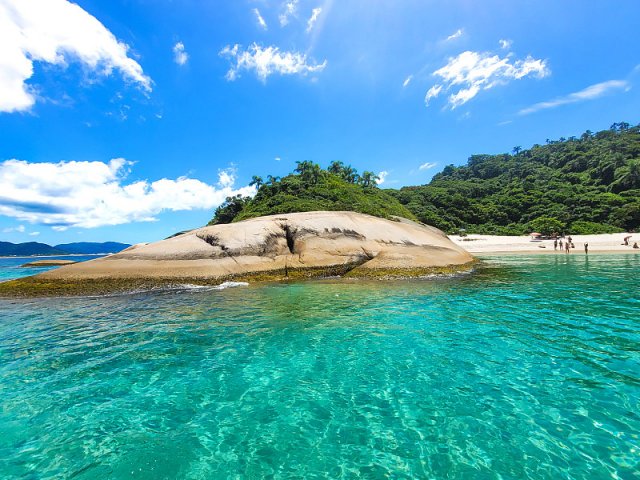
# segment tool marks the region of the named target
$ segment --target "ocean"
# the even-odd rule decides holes
[[[349,281],[336,279],[215,289],[188,289],[91,298],[0,300],[0,477],[28,479],[78,478],[199,479],[325,478],[406,479],[421,478],[554,479],[637,478],[640,467],[640,263],[639,255],[556,255],[487,257],[473,274],[450,278],[394,281]],[[17,271],[1,259],[0,279],[31,272]]]

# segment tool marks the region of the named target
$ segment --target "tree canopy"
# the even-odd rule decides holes
[[[233,222],[266,215],[286,213],[324,210],[333,211],[354,211],[384,218],[399,216],[415,220],[415,216],[387,191],[377,188],[378,176],[368,170],[359,175],[355,169],[340,162],[333,162],[326,171],[312,161],[297,162],[295,172],[282,178],[270,176],[264,182],[261,177],[254,176],[251,183],[256,186],[257,192],[254,198],[238,196],[227,198],[225,203],[217,208],[210,225]]]
[[[399,190],[388,190],[420,220],[449,232],[455,232],[464,227],[468,233],[501,234],[524,234],[535,230],[536,220],[542,218],[553,219],[563,226],[565,231],[582,234],[605,233],[634,230],[640,228],[640,127],[621,122],[612,125],[610,129],[596,133],[588,131],[579,137],[562,138],[557,141],[547,140],[546,145],[535,145],[527,150],[517,147],[513,148],[512,154],[484,155],[472,155],[465,166],[447,165],[441,173],[436,174],[428,185],[403,188]]]

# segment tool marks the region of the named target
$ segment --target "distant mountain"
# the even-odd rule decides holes
[[[0,256],[20,256],[43,255],[63,255],[68,253],[46,244],[35,242],[31,242],[16,244],[9,242],[0,242]]]
[[[54,248],[73,254],[93,254],[112,253],[116,253],[132,245],[116,242],[106,242],[102,243],[86,242],[78,242],[72,243],[55,245]]]
[[[53,247],[47,244],[35,242],[31,242],[15,244],[10,242],[0,242],[0,256],[26,256],[45,255],[92,254],[115,253],[129,247],[131,245],[115,242],[94,243],[92,242],[82,242],[57,245]]]

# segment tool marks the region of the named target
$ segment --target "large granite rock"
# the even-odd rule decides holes
[[[433,273],[460,270],[475,260],[469,253],[449,240],[440,230],[403,219],[389,220],[352,212],[306,212],[261,217],[231,224],[200,228],[159,242],[134,246],[114,255],[57,269],[26,279],[0,284],[0,294],[11,293],[11,283],[16,291],[23,289],[25,294],[45,294],[46,287],[59,293],[96,293],[135,287],[185,283],[214,284],[229,280],[271,280],[336,275],[364,277],[418,276]]]

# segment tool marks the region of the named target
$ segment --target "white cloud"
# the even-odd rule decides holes
[[[433,168],[438,164],[434,162],[428,162],[419,166],[419,170],[425,170]]]
[[[0,112],[28,111],[35,103],[38,95],[35,87],[26,82],[34,75],[34,62],[44,62],[65,68],[68,62],[77,61],[93,72],[107,76],[117,69],[125,79],[138,84],[146,91],[151,91],[151,79],[143,73],[142,67],[128,55],[129,47],[118,40],[101,22],[77,5],[65,0],[0,0]]]
[[[231,67],[226,75],[227,80],[232,81],[236,79],[242,70],[254,71],[260,80],[266,81],[267,77],[276,73],[282,75],[292,75],[297,74],[304,75],[322,71],[326,66],[326,60],[320,64],[307,63],[307,55],[297,52],[281,52],[278,47],[270,46],[265,48],[254,43],[246,50],[241,50],[240,45],[226,46],[219,54],[230,59],[232,63]]]
[[[377,174],[379,178],[378,182],[377,180],[377,185],[382,185],[385,181],[389,173],[388,171],[382,171]]]
[[[154,181],[141,180],[128,183],[124,181],[133,164],[123,159],[114,159],[107,163],[95,161],[77,161],[53,163],[34,163],[18,160],[6,160],[0,164],[0,214],[26,222],[47,225],[58,231],[71,227],[92,228],[102,226],[156,220],[156,216],[163,211],[177,211],[214,208],[223,202],[226,197],[238,194],[251,195],[255,193],[254,187],[234,188],[235,175],[233,171],[225,170],[219,171],[219,186],[213,186],[192,178],[180,177],[174,180],[165,178]]]
[[[36,231],[32,232],[31,232],[27,235],[32,236],[36,236],[40,235],[40,232]]]
[[[313,8],[311,17],[308,19],[307,24],[306,33],[310,33],[318,19],[318,17],[322,11],[322,7],[316,7],[318,8]]]
[[[184,44],[182,42],[178,42],[173,46],[174,59],[175,63],[181,66],[185,65],[188,61],[189,57],[188,53],[186,52]]]
[[[299,0],[292,0],[285,3],[283,7],[283,13],[279,17],[279,22],[282,27],[286,26],[289,22],[291,17],[296,17]]]
[[[462,36],[464,32],[463,29],[458,29],[452,34],[448,36],[445,40],[446,41],[450,41],[458,38]]]
[[[277,156],[274,158],[274,160],[279,162],[280,160],[281,162],[281,157]]]
[[[255,15],[259,26],[265,30],[269,29],[268,28],[266,21],[265,21],[260,12],[258,8],[254,8],[253,11]]]
[[[592,85],[584,89],[553,100],[537,103],[518,112],[521,115],[527,115],[542,110],[557,107],[563,105],[585,101],[598,98],[615,90],[627,90],[631,88],[629,82],[622,80],[611,80]]]
[[[462,105],[472,99],[481,91],[529,76],[541,78],[551,74],[546,61],[527,56],[524,60],[511,61],[511,54],[503,58],[487,52],[483,53],[466,51],[457,56],[449,58],[448,63],[443,67],[435,71],[433,75],[441,78],[441,83],[436,84],[430,88],[425,97],[427,107],[431,99],[436,98],[442,92],[457,88],[448,98],[448,103],[452,109]]]
[[[16,227],[8,227],[3,229],[2,232],[5,233],[12,233],[14,232],[23,233],[25,232],[25,228],[24,225],[20,225]]]
[[[413,76],[412,74],[407,76],[403,83],[403,88],[406,88],[411,82],[413,78]]]
[[[499,42],[500,48],[504,49],[508,49],[511,47],[512,43],[512,41],[507,39],[500,39]]]

